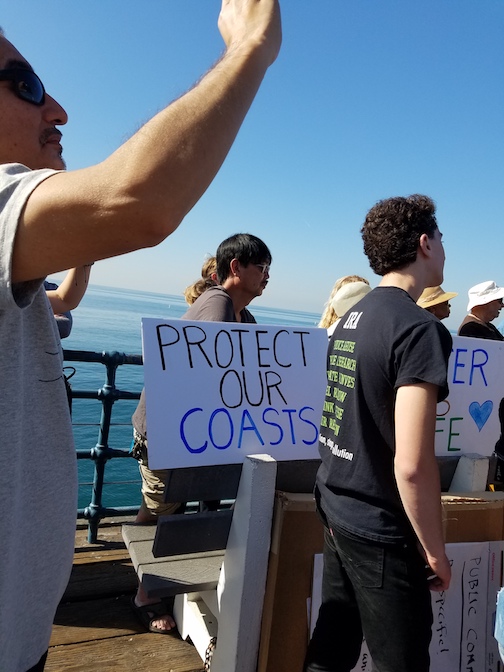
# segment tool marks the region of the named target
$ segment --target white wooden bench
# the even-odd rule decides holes
[[[275,488],[289,492],[312,492],[319,460],[276,462],[267,455],[247,456],[243,465],[229,465],[176,469],[170,472],[165,498],[167,502],[221,500],[235,500],[233,509],[228,507],[218,510],[160,517],[157,526],[127,524],[123,526],[123,536],[139,578],[149,597],[175,596],[174,616],[180,633],[185,640],[189,635],[204,660],[218,633],[217,644],[211,660],[216,672],[255,672],[264,592],[265,587]]]

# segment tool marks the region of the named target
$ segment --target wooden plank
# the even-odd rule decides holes
[[[124,543],[122,543],[122,547],[115,549],[102,548],[89,550],[83,549],[76,549],[74,557],[73,565],[89,564],[94,562],[109,561],[119,561],[128,559],[129,555]]]
[[[66,598],[72,600],[63,602],[57,612],[45,672],[123,672],[129,670],[144,669],[150,672],[203,672],[203,663],[192,645],[179,639],[178,634],[160,635],[145,632],[129,606],[129,600],[135,592],[138,581],[130,559],[118,562],[114,550],[110,555],[106,548],[118,542],[126,550],[121,541],[121,528],[118,524],[115,530],[108,530],[105,539],[94,545],[87,544],[87,530],[78,530],[76,537],[76,556],[80,563],[75,565]],[[96,591],[110,595],[100,599]]]
[[[148,672],[203,672],[203,662],[193,646],[179,639],[177,635],[160,635],[148,633],[102,639],[78,644],[53,647],[49,651],[45,672],[90,672],[98,670],[102,672],[125,672],[131,670],[148,670]]]
[[[88,544],[87,539],[87,528],[79,528],[76,532],[74,561],[71,576],[63,600],[68,601],[76,598],[80,599],[88,597],[104,597],[136,590],[138,581],[128,552],[121,536],[121,524],[113,526],[105,525],[103,537],[95,544]]]
[[[280,490],[291,493],[311,493],[314,489],[316,474],[320,465],[320,459],[307,460],[283,461],[277,462],[276,490]]]
[[[147,531],[136,530],[131,526],[125,526],[123,533],[128,541],[130,556],[139,578],[143,582],[143,587],[149,597],[169,596],[187,592],[214,589],[217,583],[224,552],[220,550],[192,554],[185,554],[174,556],[169,559],[162,557],[156,558],[152,552],[152,539],[134,540],[146,536]],[[129,539],[130,533],[133,539]]]
[[[211,551],[225,549],[229,534],[233,512],[228,510],[212,511],[179,516],[163,516],[159,518],[153,546],[153,556],[159,557]]]
[[[121,523],[133,522],[134,516],[125,516],[118,520],[117,524],[112,524],[108,521],[114,519],[106,519],[100,523],[98,534],[98,541],[92,544],[87,541],[88,533],[88,527],[86,522],[82,520],[78,520],[75,539],[75,543],[76,549],[85,550],[97,548],[112,547],[116,543],[121,543]]]
[[[68,600],[89,597],[103,597],[135,591],[138,583],[135,570],[130,559],[120,561],[89,563],[73,566],[70,580],[63,599]]]
[[[234,499],[237,493],[241,470],[241,464],[233,464],[229,465],[218,465],[199,467],[180,468],[169,471],[165,492],[165,502],[173,502],[204,501],[224,499]]]
[[[51,647],[135,634],[146,632],[130,607],[131,595],[122,595],[109,598],[85,600],[78,603],[68,602],[60,604],[55,617],[50,644]]]
[[[174,469],[170,471],[166,486],[165,497],[167,502],[216,500],[221,499],[235,499],[237,491],[242,468],[242,464],[232,464],[230,465],[220,465]],[[313,492],[316,474],[320,463],[320,459],[306,460],[281,461],[277,462],[277,480],[276,489],[294,493]]]
[[[197,592],[214,589],[218,581],[223,559],[223,555],[208,555],[201,557],[192,556],[183,560],[167,560],[151,565],[139,565],[138,575],[144,589],[149,597],[171,596],[188,592]]]
[[[448,491],[450,487],[453,477],[457,467],[460,456],[440,456],[436,458],[440,474],[441,490],[444,491]]]
[[[130,556],[136,571],[138,572],[141,565],[146,564],[153,564],[164,561],[166,559],[157,559],[153,556],[152,549],[152,541],[147,540],[145,541],[130,542],[129,549]]]
[[[139,565],[150,564],[161,564],[165,562],[184,560],[194,558],[202,558],[215,556],[222,557],[224,551],[220,550],[197,553],[185,554],[169,557],[171,558],[161,557],[156,558],[152,552],[152,542],[147,540],[145,541],[132,542],[130,545],[130,556],[134,566],[137,569]]]
[[[156,525],[130,524],[124,524],[122,527],[122,537],[127,549],[132,542],[150,541],[153,543],[156,531]]]
[[[121,524],[113,525],[106,525],[100,527],[99,538],[98,542],[92,544],[87,541],[87,527],[81,527],[76,530],[75,544],[74,565],[85,564],[92,562],[128,560],[129,555],[121,535]]]

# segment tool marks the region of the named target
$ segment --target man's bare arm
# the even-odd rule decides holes
[[[430,589],[440,591],[448,588],[451,575],[450,565],[445,553],[442,525],[441,498],[439,471],[435,456],[434,447],[437,392],[437,386],[427,383],[400,387],[396,394],[395,421],[396,449],[394,468],[396,480],[403,506],[424,551],[427,562],[436,578],[430,581]]]
[[[29,198],[17,233],[13,260],[12,279],[16,282],[42,277],[50,273],[157,244],[173,232],[205,191],[225,159],[269,65],[275,60],[281,41],[281,30],[278,0],[223,0],[219,22],[219,26],[227,47],[223,57],[195,87],[156,116],[104,162],[87,169],[56,174],[40,184]]]

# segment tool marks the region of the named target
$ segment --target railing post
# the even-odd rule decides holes
[[[96,543],[99,523],[103,516],[102,498],[105,467],[109,457],[109,449],[108,442],[113,405],[116,399],[116,392],[115,381],[117,368],[122,362],[124,358],[119,352],[101,353],[106,367],[106,383],[98,392],[98,398],[102,404],[102,408],[98,442],[91,452],[91,457],[95,462],[95,470],[91,502],[85,511],[85,516],[87,511],[89,516],[88,543]]]
[[[103,507],[102,500],[104,479],[106,463],[113,457],[128,457],[127,451],[111,449],[108,445],[113,406],[118,399],[138,399],[141,394],[117,390],[115,383],[117,368],[123,364],[142,364],[141,355],[127,355],[117,352],[104,352],[100,353],[81,351],[64,351],[64,361],[96,362],[104,364],[106,368],[106,381],[102,388],[96,392],[84,391],[72,391],[72,398],[94,398],[100,401],[102,406],[97,444],[89,452],[87,457],[93,460],[95,464],[91,502],[83,511],[84,518],[88,521],[88,543],[96,543],[98,533],[99,523],[107,513],[114,513],[119,510]],[[78,457],[84,457],[85,451],[78,451]]]

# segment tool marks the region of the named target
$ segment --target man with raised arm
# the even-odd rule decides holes
[[[0,569],[0,671],[15,672],[43,669],[55,610],[67,583],[72,563],[76,510],[76,462],[62,370],[61,347],[42,281],[49,274],[159,243],[172,233],[210,184],[230,148],[269,65],[275,60],[282,39],[278,0],[223,0],[218,25],[227,47],[221,59],[194,88],[157,115],[105,161],[87,169],[65,172],[58,127],[67,121],[66,111],[46,92],[30,64],[2,34],[0,38],[0,328],[2,445],[0,538],[2,546]]]
[[[321,606],[304,667],[306,672],[350,672],[357,662],[364,634],[375,668],[388,672],[428,672],[432,617],[430,592],[448,589],[451,572],[443,540],[439,475],[434,450],[436,404],[447,396],[447,364],[453,339],[438,319],[415,304],[425,287],[438,285],[443,281],[444,251],[436,221],[434,204],[426,195],[382,200],[369,211],[362,229],[364,249],[374,272],[383,277],[379,285],[348,311],[341,319],[329,343],[327,393],[321,425],[319,446],[322,462],[316,481],[316,499],[325,524],[324,565]]]

